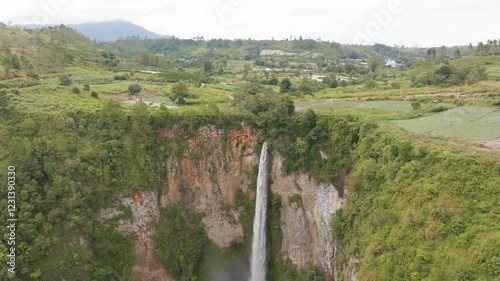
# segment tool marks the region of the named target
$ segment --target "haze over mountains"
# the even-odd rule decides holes
[[[115,20],[117,21],[101,22],[93,22],[77,24],[68,24],[67,26],[72,28],[92,39],[101,42],[109,42],[118,40],[120,38],[125,38],[131,36],[136,36],[142,38],[146,37],[150,39],[165,38],[170,38],[170,35],[163,35],[157,34],[146,29],[145,28],[124,20]],[[54,26],[52,25],[24,25],[25,28],[37,28],[49,26]]]

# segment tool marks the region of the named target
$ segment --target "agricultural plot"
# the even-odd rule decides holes
[[[124,82],[117,82],[108,84],[92,85],[91,86],[92,90],[95,90],[99,92],[106,93],[119,93],[128,92],[128,87],[132,84],[134,84],[138,82],[130,81],[126,81]],[[159,91],[163,88],[166,87],[161,85],[149,84],[139,83],[144,91]]]
[[[407,112],[412,110],[412,107],[410,102],[406,101],[367,101],[357,106],[356,108],[361,109],[375,109],[388,111],[392,111]]]
[[[91,111],[96,111],[100,109],[104,101],[102,98],[92,98],[89,92],[83,91],[79,94],[72,94],[71,87],[53,86],[44,85],[30,88],[22,89],[20,94],[11,96],[12,100],[11,101],[18,111],[29,112],[30,115],[37,115],[37,114],[50,112],[56,115],[66,112]]]
[[[459,107],[443,112],[438,113],[433,115],[415,119],[407,120],[403,120],[391,121],[395,124],[410,131],[417,133],[432,134],[430,135],[453,137],[475,141],[485,141],[494,139],[500,137],[500,110],[494,108],[482,107]]]
[[[166,106],[175,106],[175,104],[169,97],[163,96],[149,96],[142,99],[147,102],[151,102],[165,105]]]
[[[309,109],[312,109],[318,112],[326,112],[330,110],[340,110],[344,109],[353,108],[361,103],[357,101],[343,100],[318,100],[320,101],[314,100],[316,101],[302,101],[296,102],[295,106],[297,111],[305,111]]]

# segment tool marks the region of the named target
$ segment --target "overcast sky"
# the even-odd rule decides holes
[[[36,23],[65,24],[122,19],[142,26],[156,33],[184,38],[189,38],[199,35],[209,38],[224,38],[283,39],[292,36],[328,40],[343,43],[359,43],[364,44],[383,43],[389,45],[395,44],[409,46],[417,45],[421,47],[463,45],[496,38],[500,39],[498,16],[500,9],[500,1],[496,0],[350,0],[339,1],[331,0],[286,1],[282,0],[143,0],[87,0],[83,1],[61,0],[17,0],[3,2],[0,11],[0,22],[18,24]]]

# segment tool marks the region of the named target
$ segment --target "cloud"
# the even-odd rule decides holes
[[[312,16],[327,15],[332,12],[320,7],[305,7],[307,8],[299,9],[293,9],[288,13],[292,16],[297,17]]]

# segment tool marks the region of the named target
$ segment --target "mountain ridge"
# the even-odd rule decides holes
[[[77,24],[67,24],[66,26],[74,29],[91,39],[101,42],[112,42],[121,38],[125,38],[135,36],[142,38],[156,39],[163,38],[171,38],[171,35],[161,35],[148,30],[146,28],[124,20],[116,20],[114,21],[88,22]],[[40,25],[36,24],[32,24],[30,25],[23,25],[22,28],[41,28],[55,25],[51,24]]]

